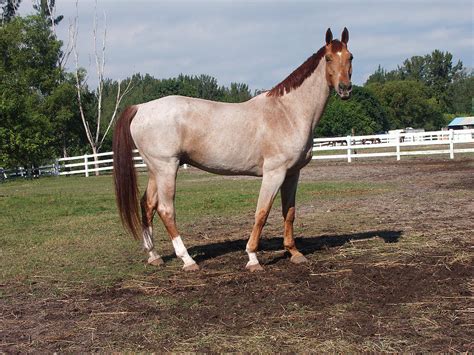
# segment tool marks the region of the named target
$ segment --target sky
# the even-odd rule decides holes
[[[80,65],[88,70],[88,84],[93,87],[97,85],[92,29],[96,13],[98,24],[98,32],[102,33],[106,25],[106,57],[105,76],[117,80],[125,79],[135,73],[149,74],[157,78],[175,77],[181,73],[192,75],[207,74],[215,77],[220,85],[228,85],[232,82],[247,83],[251,90],[272,88],[325,44],[325,31],[330,27],[335,38],[339,38],[344,27],[350,30],[349,49],[353,54],[353,83],[361,86],[379,65],[388,70],[395,69],[411,56],[428,54],[437,49],[452,53],[455,61],[461,60],[466,67],[473,68],[474,36],[474,1],[453,0],[369,1],[354,1],[210,0],[155,0],[96,0],[78,0],[77,13],[75,0],[56,0],[56,14],[64,15],[64,19],[56,28],[58,37],[67,43],[69,25],[77,15],[78,31],[77,45]],[[31,11],[31,0],[23,0],[20,12],[26,14]],[[69,69],[75,68],[72,55],[68,63]]]

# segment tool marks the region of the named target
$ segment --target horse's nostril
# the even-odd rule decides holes
[[[339,83],[339,85],[338,86],[340,90],[345,91],[351,91],[352,87],[352,85],[350,82],[349,84]]]

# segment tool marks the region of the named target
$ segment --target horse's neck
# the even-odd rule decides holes
[[[291,119],[295,120],[297,124],[310,130],[311,134],[322,115],[328,99],[330,90],[327,84],[325,73],[325,61],[321,59],[321,62],[312,74],[308,78],[303,81],[302,85],[281,97],[282,100],[292,113]]]

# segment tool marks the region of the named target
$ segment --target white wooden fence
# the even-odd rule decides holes
[[[34,168],[32,167],[28,168],[20,167],[12,169],[8,169],[6,170],[0,167],[0,181],[18,178],[24,178],[29,177],[36,178],[42,176],[47,176],[58,175],[59,171],[57,165],[53,163],[54,164],[45,165],[38,167]]]
[[[57,163],[59,167],[59,175],[83,174],[87,177],[91,174],[95,174],[96,172],[112,170],[113,168],[113,152],[103,152],[105,153],[92,154],[88,154],[81,156],[70,157],[57,159]],[[147,168],[138,152],[138,150],[134,150],[134,158],[136,168]]]
[[[340,159],[346,159],[349,163],[355,158],[384,157],[395,157],[399,161],[402,156],[415,155],[448,154],[452,160],[455,154],[462,153],[474,152],[474,129],[469,130],[456,130],[390,134],[359,136],[353,136],[329,138],[314,138],[313,160]],[[97,172],[113,170],[113,152],[106,152],[95,155],[89,154],[79,156],[57,159],[56,166],[59,175],[83,174],[88,176]],[[135,168],[147,168],[136,150],[134,152]]]
[[[313,157],[314,160],[336,159],[346,159],[350,162],[355,158],[384,157],[395,157],[400,160],[401,156],[418,155],[447,154],[453,159],[455,153],[467,153],[474,152],[474,129],[467,130],[431,131],[428,132],[404,133],[358,136],[352,136],[333,138],[314,138]]]

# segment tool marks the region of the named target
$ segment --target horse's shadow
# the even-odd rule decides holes
[[[378,230],[358,233],[337,235],[327,235],[296,238],[296,245],[301,252],[306,255],[312,254],[319,250],[341,246],[351,241],[371,239],[379,237],[386,243],[397,243],[402,234],[402,231]],[[240,251],[244,252],[246,247],[247,239],[238,239],[191,247],[187,250],[194,258],[196,262],[199,262],[215,258],[230,253]],[[271,238],[262,238],[259,250],[268,251],[278,251],[283,250],[283,237],[273,237]],[[288,257],[284,254],[273,259],[269,264],[273,264],[282,259]],[[165,261],[174,257],[174,254],[162,257]]]

